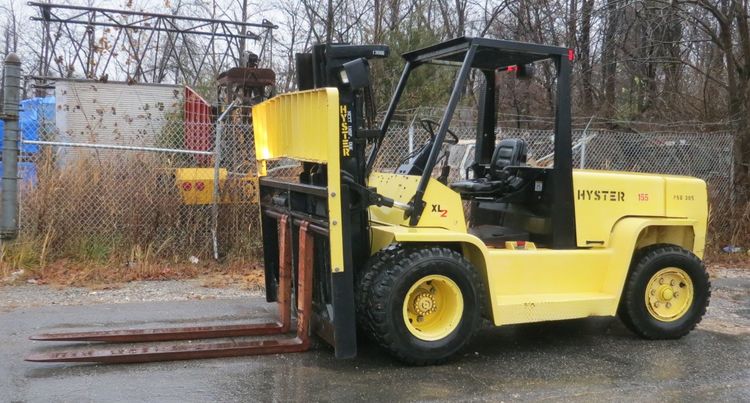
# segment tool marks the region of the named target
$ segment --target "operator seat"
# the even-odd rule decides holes
[[[511,166],[518,166],[526,163],[527,157],[527,145],[525,141],[521,139],[513,138],[511,139],[504,139],[500,141],[494,150],[489,168],[485,177],[457,181],[450,184],[451,189],[464,195],[473,196],[491,195],[496,193],[500,193],[520,187],[521,183],[515,183],[521,179],[511,175],[504,169]]]

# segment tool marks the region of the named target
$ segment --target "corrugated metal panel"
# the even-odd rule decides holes
[[[191,88],[186,86],[184,98],[184,140],[186,148],[192,150],[206,151],[213,148],[213,124],[214,118],[210,104]],[[205,164],[209,163],[211,158],[208,156],[194,156],[196,160],[199,164]]]
[[[146,146],[175,145],[172,137],[178,135],[180,131],[166,125],[180,124],[178,120],[171,122],[166,118],[179,110],[182,87],[170,85],[146,85],[70,80],[57,80],[55,88],[56,106],[56,123],[59,131],[57,140],[89,143]]]

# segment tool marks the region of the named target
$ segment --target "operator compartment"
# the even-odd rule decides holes
[[[475,164],[467,169],[483,172],[484,176],[456,181],[450,184],[450,188],[459,193],[463,199],[470,201],[469,232],[482,240],[489,248],[505,248],[506,242],[521,241],[530,241],[540,245],[548,245],[551,241],[551,220],[550,207],[552,203],[551,168],[527,166],[527,144],[523,139],[507,138],[499,141],[495,147],[489,164],[483,165]]]
[[[485,195],[473,196],[471,200],[470,232],[476,235],[491,247],[504,247],[506,241],[531,241],[539,245],[548,245],[551,241],[551,222],[552,188],[550,179],[551,169],[518,166],[509,168],[505,171],[510,178],[505,180],[511,183],[504,190],[493,195]]]
[[[411,150],[394,171],[398,174],[419,177],[418,185],[406,200],[411,208],[407,225],[448,228],[438,222],[426,223],[425,217],[437,213],[445,214],[445,205],[459,198],[466,221],[465,231],[481,240],[489,248],[511,248],[533,242],[532,247],[559,249],[576,249],[576,238],[572,178],[572,141],[570,127],[569,61],[572,54],[568,49],[541,47],[532,52],[522,52],[498,42],[463,38],[458,38],[438,46],[404,54],[407,64],[381,128],[385,132],[410,71],[418,66],[433,64],[460,66],[448,104],[438,121],[423,117],[418,121],[423,132],[428,135],[426,143]],[[540,64],[546,64],[556,69],[556,102],[554,126],[550,129],[552,152],[549,156],[534,155],[538,159],[531,164],[527,163],[529,146],[524,138],[498,137],[498,110],[502,105],[501,82],[509,80],[530,80]],[[451,122],[471,70],[477,74],[475,84],[481,88],[477,105],[475,139],[472,144],[451,129]],[[546,157],[549,168],[539,162]],[[466,45],[466,52],[456,51]]]

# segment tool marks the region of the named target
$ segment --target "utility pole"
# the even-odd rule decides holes
[[[15,239],[18,233],[18,177],[17,166],[19,150],[19,134],[18,120],[21,86],[21,60],[15,53],[9,53],[5,60],[4,71],[3,104],[2,117],[5,122],[2,153],[3,165],[1,207],[2,215],[0,219],[0,239]]]

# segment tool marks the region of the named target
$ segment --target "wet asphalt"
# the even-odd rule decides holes
[[[129,365],[43,364],[22,361],[25,355],[64,345],[28,341],[28,336],[41,331],[65,331],[116,327],[181,326],[195,324],[235,323],[250,318],[270,318],[276,311],[259,298],[244,300],[222,300],[21,308],[0,314],[0,402],[111,402],[128,401],[178,402],[283,401],[299,402],[318,401],[535,401],[750,401],[750,330],[735,335],[699,328],[683,339],[674,341],[643,341],[631,334],[615,318],[599,318],[503,327],[482,331],[467,351],[448,364],[430,367],[408,367],[396,362],[366,340],[361,340],[359,356],[353,360],[336,360],[330,348],[318,341],[308,353]],[[745,319],[750,318],[750,281],[737,282],[726,278],[718,287],[742,288],[744,297],[733,301],[735,310]]]

